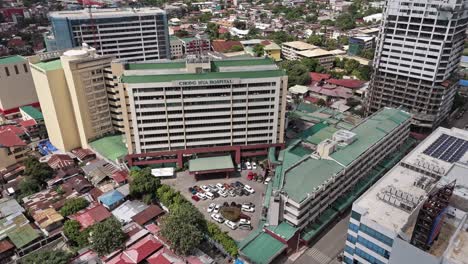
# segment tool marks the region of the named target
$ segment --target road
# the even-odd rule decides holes
[[[296,261],[287,263],[291,264],[337,264],[341,263],[336,258],[343,250],[346,238],[350,214],[346,216],[332,228],[319,240],[310,248],[305,251]]]

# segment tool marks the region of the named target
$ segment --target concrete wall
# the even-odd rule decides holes
[[[0,109],[6,110],[38,102],[38,98],[37,96],[28,62],[26,60],[22,63],[4,64],[0,65]],[[7,68],[9,73],[9,77],[6,73],[5,67]],[[25,70],[24,65],[26,65],[27,73]],[[15,65],[18,71],[18,75],[16,72]]]

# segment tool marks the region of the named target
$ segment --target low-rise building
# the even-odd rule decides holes
[[[297,53],[304,52],[304,51],[317,49],[317,46],[312,45],[301,41],[291,41],[293,42],[288,42],[282,43],[281,48],[281,54],[284,59],[289,60],[297,60],[301,58]]]
[[[359,55],[362,51],[372,49],[374,46],[375,42],[375,38],[374,36],[360,35],[358,36],[353,36],[349,37],[349,44],[348,55],[354,56]]]
[[[331,51],[323,50],[325,49],[315,48],[317,49],[307,50],[302,51],[295,53],[298,58],[298,59],[307,58],[316,59],[318,60],[320,65],[327,69],[329,69],[333,67],[333,63],[335,59],[335,53]]]
[[[13,165],[27,158],[28,154],[32,151],[32,148],[28,145],[29,141],[25,130],[21,127],[10,125],[6,126],[0,126],[0,169],[4,169]]]
[[[271,219],[271,225],[276,221],[286,221],[292,225],[301,229],[313,222],[337,199],[345,193],[383,159],[397,149],[409,135],[410,114],[400,110],[385,108],[371,116],[355,127],[349,130],[335,130],[331,137],[322,140],[316,144],[294,144],[290,148],[302,149],[306,155],[298,156],[288,152],[284,155],[282,168],[277,171],[280,175],[278,191],[272,198],[269,209],[279,214]],[[309,172],[315,172],[312,178]]]
[[[183,49],[183,45],[182,41],[178,38],[174,36],[171,36],[170,39],[171,59],[179,59],[183,57],[184,55]]]

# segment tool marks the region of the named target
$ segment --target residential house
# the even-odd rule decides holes
[[[112,216],[112,215],[103,205],[99,204],[95,204],[72,215],[68,216],[70,219],[78,221],[81,227],[81,231],[95,224],[103,221]]]
[[[125,200],[125,196],[118,191],[116,190],[112,190],[112,191],[105,193],[98,197],[98,201],[109,210],[112,210],[118,206]]]

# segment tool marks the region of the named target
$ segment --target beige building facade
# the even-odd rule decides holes
[[[28,62],[26,59],[20,56],[10,56],[6,57],[0,58],[0,115],[7,119],[15,118],[20,116],[19,107],[27,105],[31,105],[38,106],[38,97],[37,97]]]
[[[30,58],[32,73],[40,103],[44,105],[42,111],[51,143],[59,149],[66,151],[79,147],[88,148],[88,142],[113,132],[108,99],[105,72],[105,68],[109,68],[112,57],[108,56],[97,56],[92,48],[84,47],[80,49],[69,50],[63,53],[57,52],[39,55]]]

